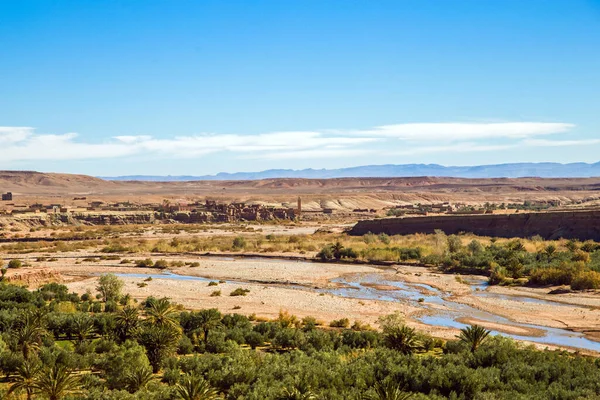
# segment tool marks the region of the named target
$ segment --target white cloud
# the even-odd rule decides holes
[[[536,147],[591,145],[600,143],[600,139],[582,140],[574,139],[566,140],[536,139],[540,136],[563,133],[573,128],[574,124],[537,122],[505,122],[501,123],[420,123],[385,125],[363,130],[284,131],[248,135],[210,133],[195,135],[160,138],[144,135],[132,135],[116,136],[99,143],[88,141],[74,133],[58,134],[37,133],[31,127],[0,127],[0,163],[5,164],[20,161],[55,160],[102,159],[136,156],[142,157],[191,158],[217,153],[229,153],[232,158],[276,160],[295,159],[324,159],[372,155],[381,156],[429,154],[449,152],[458,153],[506,150],[522,146]]]
[[[571,129],[576,125],[565,123],[525,122],[506,122],[502,123],[417,123],[385,125],[368,130],[359,131],[355,133],[362,135],[370,135],[378,137],[385,137],[396,138],[411,141],[453,141],[474,140],[503,138],[508,139],[521,139],[534,136],[547,135],[565,132]]]
[[[153,139],[152,138],[151,136],[143,135],[132,136],[134,135],[130,136],[118,136],[112,137],[115,139],[121,142],[126,143],[134,143],[149,140]]]
[[[471,142],[462,142],[457,144],[447,145],[414,147],[398,151],[392,151],[385,154],[388,155],[418,155],[422,154],[445,153],[449,152],[454,153],[482,152],[493,151],[500,151],[518,147],[518,144],[488,145]]]
[[[33,134],[33,128],[27,127],[0,127],[0,145],[5,145],[20,142],[26,139]]]
[[[312,159],[335,158],[340,158],[362,156],[377,153],[373,150],[361,149],[350,149],[328,148],[323,149],[317,149],[294,151],[278,152],[274,152],[263,155],[256,155],[243,157],[247,159],[258,159],[256,158],[274,160],[297,159]]]
[[[536,139],[529,139],[521,142],[523,145],[533,147],[551,147],[574,146],[579,146],[600,144],[600,139],[574,140],[558,140]]]
[[[205,134],[193,136],[178,136],[171,138],[155,138],[145,135],[117,136],[105,143],[87,143],[80,140],[77,134],[69,133],[60,135],[50,134],[35,134],[31,128],[6,128],[0,129],[0,162],[44,160],[97,159],[149,154],[160,155],[167,157],[197,157],[211,153],[224,152],[243,154],[253,153],[266,158],[279,158],[283,153],[288,157],[301,157],[299,151],[307,157],[342,156],[344,151],[352,153],[354,147],[378,141],[378,138],[349,136],[329,135],[319,132],[301,131],[278,132],[250,135],[228,134]],[[326,148],[330,150],[319,153],[319,151]],[[334,153],[333,148],[338,149]]]

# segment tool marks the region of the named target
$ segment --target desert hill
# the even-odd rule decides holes
[[[53,192],[62,188],[68,192],[77,192],[83,190],[90,190],[94,188],[107,187],[113,186],[112,183],[101,179],[85,175],[53,173],[43,173],[32,171],[0,171],[0,189],[4,192],[9,191],[23,193],[40,193]]]
[[[303,204],[307,209],[324,207],[338,209],[369,208],[380,208],[406,202],[422,202],[459,201],[472,203],[495,202],[515,202],[527,200],[556,200],[567,203],[574,202],[588,202],[600,199],[600,178],[502,178],[480,179],[437,177],[365,178],[308,179],[294,178],[278,178],[257,180],[156,182],[152,181],[109,181],[85,175],[46,173],[27,171],[0,171],[0,192],[12,191],[15,195],[15,202],[26,202],[42,201],[46,198],[63,198],[67,203],[75,197],[87,196],[87,200],[150,202],[159,202],[166,198],[177,201],[209,198],[226,201],[251,201],[285,203],[293,203],[298,196],[302,196]]]

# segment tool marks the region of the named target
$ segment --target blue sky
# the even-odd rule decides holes
[[[332,168],[370,164],[439,163],[447,166],[533,161],[600,162],[600,0],[360,0],[186,1],[0,0],[0,168],[80,173],[98,175],[153,174],[203,174],[283,168]]]

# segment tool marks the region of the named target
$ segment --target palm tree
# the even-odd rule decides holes
[[[140,333],[139,338],[139,342],[145,347],[148,358],[152,367],[153,373],[157,373],[159,371],[162,360],[174,351],[182,334],[180,332],[168,327],[157,325],[147,325]]]
[[[304,382],[297,382],[293,387],[289,388],[285,388],[283,395],[278,398],[281,400],[312,400],[317,399],[316,395],[311,389],[309,385]]]
[[[384,333],[384,339],[387,346],[400,352],[407,355],[412,353],[421,346],[416,330],[405,325],[394,327],[387,329]]]
[[[342,251],[344,250],[344,246],[338,241],[336,243],[331,246],[332,253],[335,259],[339,260],[342,256]]]
[[[43,337],[46,332],[44,325],[43,315],[34,311],[32,312],[26,312],[23,317],[11,334],[14,341],[17,347],[22,353],[25,359],[28,359],[31,353],[39,350]]]
[[[218,327],[221,323],[221,319],[222,315],[217,309],[206,309],[198,312],[198,324],[203,333],[204,342],[207,343],[210,331]]]
[[[401,390],[399,386],[390,381],[385,384],[378,382],[373,388],[375,393],[368,394],[363,398],[366,400],[406,400],[412,397],[412,393],[407,393]]]
[[[463,342],[467,344],[470,348],[473,354],[481,344],[486,340],[490,333],[491,332],[482,327],[478,325],[473,325],[461,329],[461,333],[457,337]]]
[[[544,251],[549,258],[551,259],[557,250],[555,245],[551,244],[549,244],[545,249]]]
[[[139,319],[139,314],[138,309],[133,307],[127,306],[118,312],[115,317],[115,321],[116,325],[115,334],[119,341],[122,342],[134,338],[138,330],[140,324]]]
[[[176,385],[175,389],[177,397],[182,400],[211,400],[218,399],[218,393],[201,375],[194,373],[190,374],[187,374],[182,378],[180,383]]]
[[[15,381],[10,387],[7,392],[7,396],[16,391],[25,390],[27,398],[27,400],[31,400],[35,388],[34,383],[37,375],[41,369],[39,362],[33,359],[26,359],[17,369],[17,373],[15,377]]]
[[[74,317],[73,322],[73,332],[76,338],[78,343],[81,343],[89,338],[94,333],[95,329],[93,320],[89,316],[85,314],[79,314]]]
[[[162,298],[160,299],[151,299],[148,303],[145,312],[147,318],[146,321],[155,326],[164,327],[169,327],[178,331],[182,330],[181,329],[178,319],[178,313],[176,307],[170,302],[168,298]]]
[[[154,379],[151,369],[146,366],[141,367],[136,369],[130,373],[125,377],[125,381],[128,389],[132,394],[140,390],[145,388],[148,383]]]
[[[51,368],[41,371],[36,377],[33,383],[33,387],[36,393],[38,393],[50,400],[59,400],[69,394],[79,391],[79,378],[73,375],[71,371],[64,366],[53,366]]]

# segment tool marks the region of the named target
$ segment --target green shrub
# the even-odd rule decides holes
[[[327,245],[328,246],[323,247],[319,253],[318,252],[317,257],[324,261],[331,260],[334,258],[332,248],[331,250],[331,246]]]
[[[367,232],[369,233],[363,235],[363,237],[362,237],[364,242],[369,245],[372,244],[376,243],[378,239],[377,240],[377,235],[374,234],[370,232]]]
[[[236,289],[230,293],[230,296],[246,296],[246,294],[250,292],[250,291],[251,290],[242,288],[238,288]]]
[[[390,235],[384,234],[386,233],[382,233],[378,235],[378,240],[384,244],[388,245],[389,243],[390,245],[391,240],[389,236]]]
[[[143,260],[138,260],[135,265],[137,266],[135,267],[149,268],[154,266],[154,262],[149,258],[147,258]]]
[[[234,239],[232,245],[233,249],[244,249],[246,246],[246,241],[244,237],[240,236],[239,236],[235,238]]]
[[[254,331],[249,331],[245,336],[245,341],[252,349],[256,349],[256,348],[264,345],[264,340],[263,336],[259,333]]]
[[[11,259],[8,264],[8,268],[12,268],[14,269],[21,268],[23,265],[22,261],[18,259]]]
[[[586,271],[588,272],[583,272],[576,276],[573,280],[570,287],[574,290],[600,289],[600,273],[593,271]]]
[[[329,325],[330,327],[341,328],[349,328],[350,324],[350,320],[347,318],[341,318],[343,319],[336,320],[332,320]]]

